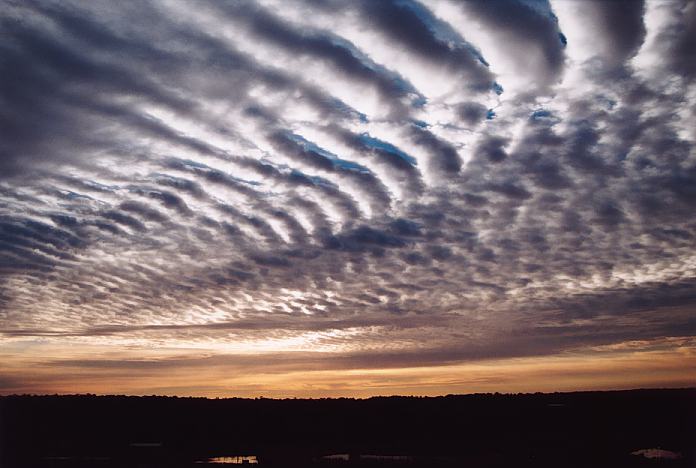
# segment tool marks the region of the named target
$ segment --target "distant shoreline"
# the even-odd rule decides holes
[[[696,391],[696,385],[685,387],[666,387],[617,389],[564,391],[552,392],[483,392],[426,396],[414,395],[378,395],[366,397],[269,397],[262,396],[254,397],[219,397],[168,395],[161,395],[155,394],[149,395],[77,393],[17,394],[0,394],[0,399],[7,398],[17,398],[70,397],[109,398],[113,397],[124,398],[163,398],[218,401],[231,400],[256,401],[261,400],[284,401],[307,401],[346,400],[366,401],[380,399],[397,399],[401,398],[420,399],[430,399],[487,396],[503,396],[560,395],[574,395],[604,393],[644,392],[663,391]]]

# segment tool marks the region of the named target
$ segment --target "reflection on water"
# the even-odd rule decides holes
[[[326,455],[321,457],[322,460],[335,461],[337,460],[342,461],[349,461],[350,457],[349,454],[333,454],[329,455]]]
[[[407,455],[386,455],[364,454],[333,454],[331,455],[326,455],[321,457],[321,460],[328,461],[358,461],[360,460],[371,461],[406,462],[410,462],[414,460],[414,457]]]
[[[651,448],[649,449],[643,449],[632,452],[631,451],[632,455],[636,455],[651,459],[670,459],[674,460],[678,459],[682,457],[681,453],[671,451],[658,448]]]
[[[215,457],[200,461],[196,463],[222,464],[257,464],[258,462],[256,455],[245,455],[243,456],[233,456]]]
[[[368,454],[364,455],[360,455],[360,459],[378,461],[398,461],[400,462],[413,461],[413,457],[406,455],[375,455]]]

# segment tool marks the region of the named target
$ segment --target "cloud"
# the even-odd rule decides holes
[[[371,2],[367,1],[360,3],[360,13],[367,23],[395,42],[394,47],[406,47],[409,52],[429,62],[443,65],[452,73],[461,77],[466,87],[475,92],[491,90],[493,83],[492,73],[486,68],[485,59],[468,43],[447,24],[441,21],[429,10],[417,1],[404,1]]]
[[[0,333],[8,343],[35,337],[54,343],[66,340],[139,349],[163,345],[201,349],[207,353],[248,352],[256,366],[258,350],[317,352],[347,368],[430,366],[487,358],[552,355],[579,348],[692,335],[695,224],[691,219],[696,194],[695,135],[689,124],[695,97],[689,61],[694,3],[556,2],[501,1],[491,2],[415,1],[291,3],[269,2],[234,4],[203,2],[196,9],[178,1],[132,7],[104,2],[10,2],[0,17],[7,39],[0,46],[0,298]],[[594,29],[596,48],[582,41],[589,23]]]
[[[460,7],[476,22],[480,23],[488,32],[497,49],[512,65],[517,72],[533,75],[535,84],[541,88],[558,81],[562,77],[565,59],[564,52],[566,40],[559,28],[551,7],[546,1],[530,2],[519,0],[495,0],[491,2],[459,2]]]
[[[693,58],[696,51],[693,44],[696,37],[696,8],[692,2],[675,2],[673,15],[667,26],[657,34],[657,46],[665,61],[669,70],[676,75],[682,77],[691,82],[696,75],[696,69]]]
[[[616,1],[612,2],[592,1],[585,6],[588,16],[588,20],[593,26],[593,33],[598,34],[601,39],[599,46],[602,59],[608,66],[620,66],[628,59],[637,53],[646,36],[646,29],[644,24],[645,2],[641,1]]]

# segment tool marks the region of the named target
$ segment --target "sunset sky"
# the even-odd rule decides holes
[[[406,395],[696,386],[696,1],[440,0],[78,1],[0,0],[0,393],[98,393],[268,397]]]

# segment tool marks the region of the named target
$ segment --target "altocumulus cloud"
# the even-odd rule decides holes
[[[503,0],[484,2],[446,0],[197,2],[3,1],[0,13],[0,330],[7,344],[33,338],[142,345],[187,343],[239,351],[263,342],[271,351],[314,351],[344,367],[386,362],[389,367],[431,365],[479,358],[548,355],[582,347],[690,336],[696,334],[696,155],[694,130],[696,3],[688,1],[611,2]]]

